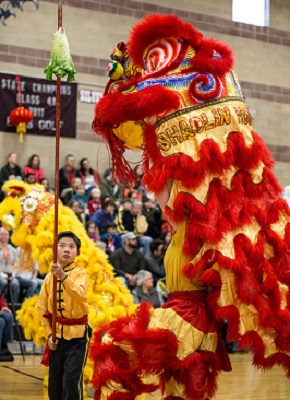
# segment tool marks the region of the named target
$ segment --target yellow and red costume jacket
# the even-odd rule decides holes
[[[63,281],[57,279],[57,317],[76,320],[88,315],[89,309],[87,300],[88,282],[87,272],[83,269],[78,267],[74,264],[70,264],[63,269],[67,276]],[[53,285],[53,275],[48,273],[42,285],[37,304],[41,323],[43,325],[48,336],[52,334],[49,318],[47,318],[47,312],[52,314],[52,301],[53,295],[52,291]],[[56,325],[56,337],[68,340],[75,338],[82,338],[85,332],[85,324],[67,325],[57,322]]]

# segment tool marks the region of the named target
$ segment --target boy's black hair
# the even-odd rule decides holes
[[[109,199],[103,202],[102,203],[102,208],[105,209],[110,205],[114,207],[115,207],[115,202],[114,204],[113,200]]]
[[[73,232],[69,231],[65,231],[58,234],[58,243],[62,238],[67,237],[72,238],[75,243],[77,247],[77,250],[80,250],[81,245],[81,241]]]
[[[117,224],[113,222],[108,223],[106,225],[106,229],[111,228],[117,228]]]

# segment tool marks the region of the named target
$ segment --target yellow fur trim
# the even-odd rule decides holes
[[[51,196],[39,187],[28,185],[20,181],[9,181],[4,186],[5,193],[9,194],[0,205],[0,220],[3,221],[5,215],[14,215],[14,232],[11,238],[14,244],[21,247],[23,260],[32,259],[38,261],[40,273],[45,273],[49,271],[53,256],[52,252],[54,233],[54,207]],[[78,266],[86,269],[90,283],[88,293],[88,302],[90,306],[89,322],[94,331],[102,325],[106,324],[117,318],[134,312],[136,307],[133,303],[133,299],[128,289],[120,284],[120,279],[114,278],[113,269],[108,262],[107,256],[103,251],[96,247],[94,243],[87,235],[83,226],[72,210],[59,203],[59,215],[58,232],[71,230],[81,239],[80,255],[75,260]],[[47,343],[44,330],[40,325],[38,313],[35,307],[37,296],[25,300],[21,308],[17,313],[17,318],[23,327],[26,338],[35,342],[37,346]],[[25,199],[29,197],[36,200],[37,208],[33,210],[24,210]],[[85,369],[85,382],[89,382],[92,372],[92,364],[88,362]],[[25,214],[25,221],[21,220]]]

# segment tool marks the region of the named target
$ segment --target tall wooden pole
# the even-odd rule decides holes
[[[58,243],[58,216],[59,182],[59,158],[60,136],[60,121],[61,99],[61,78],[57,77],[56,100],[56,134],[55,157],[55,191],[54,208],[55,212],[54,217],[54,232],[53,255],[53,263],[57,263],[58,259],[57,257]],[[53,280],[53,295],[52,330],[52,340],[56,342],[56,325],[57,303],[57,279],[54,275]],[[58,5],[58,30],[62,25],[62,0],[59,0]]]

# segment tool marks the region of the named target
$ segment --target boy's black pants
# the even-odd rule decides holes
[[[50,400],[83,400],[83,370],[87,356],[87,350],[89,338],[88,335],[88,328],[87,326],[84,337],[80,338],[76,338],[71,340],[59,339],[56,351],[50,351],[49,383],[48,381],[48,392]]]

